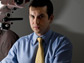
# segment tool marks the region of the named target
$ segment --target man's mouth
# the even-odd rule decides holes
[[[35,29],[39,29],[41,27],[37,26],[34,26]]]

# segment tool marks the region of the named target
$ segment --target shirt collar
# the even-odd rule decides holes
[[[45,43],[47,44],[48,43],[50,38],[52,34],[52,30],[49,30],[48,32],[41,36],[39,37],[42,37]],[[34,44],[38,41],[36,41],[39,36],[35,34],[37,33],[34,32],[33,37],[33,44]]]

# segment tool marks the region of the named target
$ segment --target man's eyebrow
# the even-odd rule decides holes
[[[44,14],[39,14],[39,16],[44,16]]]
[[[28,14],[31,16],[33,16],[33,14]]]
[[[43,15],[45,14],[41,14],[39,15]]]
[[[39,14],[38,17],[40,16],[44,16],[44,14]],[[33,14],[29,14],[31,16],[35,16]]]

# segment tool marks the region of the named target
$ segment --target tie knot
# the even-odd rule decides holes
[[[39,41],[37,42],[42,43],[42,38],[40,37],[36,39]]]

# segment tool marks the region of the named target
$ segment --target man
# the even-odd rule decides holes
[[[52,31],[51,29],[50,31],[50,24],[52,23],[53,17],[53,8],[52,4],[50,0],[34,0],[30,3],[29,8],[29,15],[30,25],[32,29],[35,32],[31,34],[26,36],[22,37],[18,40],[16,42],[10,50],[6,58],[5,58],[0,62],[3,63],[37,63],[36,60],[37,55],[37,51],[39,48],[38,49],[39,45],[38,47],[39,44],[37,40],[38,37],[41,37],[43,39],[42,44],[42,45],[44,49],[44,60],[45,61],[41,62],[42,63],[71,63],[72,53],[72,46],[69,40],[64,36]],[[41,59],[39,59],[40,57],[41,55],[42,57],[43,53],[42,55],[39,53],[40,54],[38,62],[41,63],[40,62],[40,60],[42,60],[43,58]]]

